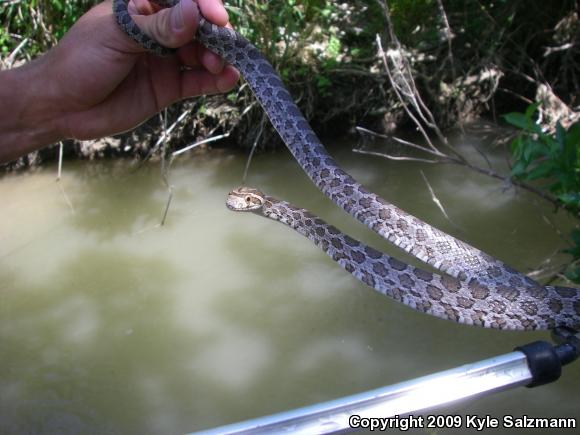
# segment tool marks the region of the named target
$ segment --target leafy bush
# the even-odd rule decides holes
[[[58,0],[14,0],[9,2],[4,2],[0,7],[0,55],[4,56],[12,52],[23,40],[27,38],[26,53],[29,58],[34,56],[46,50],[65,34],[78,18],[82,15],[92,6],[100,2],[99,0],[78,0],[74,1]]]
[[[515,163],[512,169],[512,176],[525,181],[539,180],[545,183],[545,189],[549,190],[560,202],[564,208],[577,216],[580,212],[580,122],[575,123],[566,130],[558,122],[554,134],[545,133],[535,121],[533,116],[537,108],[536,104],[528,107],[526,113],[511,113],[504,116],[507,122],[521,130],[520,134],[511,142],[511,149]]]
[[[511,113],[504,116],[506,121],[521,131],[511,144],[512,156],[514,161],[511,176],[523,181],[531,181],[541,183],[542,188],[550,192],[564,208],[576,218],[580,219],[580,122],[571,125],[567,130],[558,122],[554,133],[545,132],[534,118],[538,105],[529,105],[525,113]],[[572,263],[566,276],[575,282],[580,283],[580,229],[574,229],[571,234],[571,241],[572,247],[563,251],[573,257]]]

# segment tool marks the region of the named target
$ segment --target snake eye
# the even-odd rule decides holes
[[[251,197],[249,196],[248,195],[245,199],[247,203],[250,203],[251,201]]]

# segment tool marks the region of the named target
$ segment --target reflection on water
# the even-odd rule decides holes
[[[245,158],[214,152],[180,160],[169,173],[174,194],[166,226],[158,226],[169,194],[154,163],[136,170],[127,162],[66,163],[64,178],[56,184],[52,168],[27,174],[6,176],[0,180],[0,195],[3,199],[0,227],[0,433],[28,433],[163,434],[196,430],[277,412],[370,389],[510,351],[513,347],[538,339],[548,339],[547,333],[498,332],[463,326],[422,315],[378,295],[347,274],[308,241],[275,222],[249,214],[230,213],[224,206],[225,194],[239,183]],[[332,152],[356,178],[401,207],[526,271],[561,248],[559,237],[543,219],[539,210],[551,217],[551,209],[532,197],[503,190],[502,184],[456,167],[394,163],[351,153],[346,148]],[[399,253],[321,197],[286,152],[256,157],[251,167],[250,184],[313,210],[357,238],[402,257]],[[579,417],[580,363],[565,369],[563,381],[533,390],[520,389],[452,407],[446,411],[473,414]],[[435,207],[418,170],[423,169],[455,225],[447,221]],[[569,225],[563,215],[553,219],[561,226]]]

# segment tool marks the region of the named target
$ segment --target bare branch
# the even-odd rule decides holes
[[[442,19],[445,30],[445,38],[447,42],[448,46],[448,52],[447,59],[450,65],[452,73],[452,79],[455,80],[456,75],[453,56],[452,49],[452,40],[455,36],[452,31],[443,5],[441,0],[437,0],[438,9]]]
[[[424,138],[429,147],[435,152],[440,152],[431,140],[425,129],[424,125],[433,131],[443,145],[459,160],[466,160],[454,147],[452,147],[449,143],[446,137],[438,126],[432,113],[423,100],[419,92],[414,80],[410,65],[406,57],[402,46],[396,36],[390,17],[390,11],[386,0],[382,0],[382,4],[387,21],[389,35],[391,44],[395,49],[390,49],[385,53],[379,35],[376,36],[377,45],[380,57],[398,100],[402,103],[404,109],[407,114],[415,124]],[[444,9],[441,9],[442,14],[446,17]],[[451,32],[450,27],[447,31]],[[412,112],[410,106],[414,109]]]
[[[567,43],[560,46],[554,47],[545,47],[544,53],[543,56],[546,57],[556,52],[563,51],[567,50],[574,47],[576,45],[573,43]]]
[[[406,161],[412,161],[428,163],[449,163],[463,166],[481,174],[500,180],[505,183],[508,183],[528,191],[537,195],[557,207],[561,206],[557,199],[550,194],[518,180],[513,179],[509,176],[503,176],[497,173],[491,168],[487,169],[473,164],[466,160],[462,160],[448,155],[443,155],[443,158],[433,160],[410,157],[394,156],[384,153],[357,149],[353,149],[353,152],[381,157],[391,160]],[[424,147],[422,151],[427,151]]]
[[[498,91],[501,91],[511,95],[523,101],[528,104],[533,104],[534,102],[526,97],[515,92],[511,90],[506,88],[498,87]]]
[[[403,97],[402,98],[401,92],[394,79],[390,71],[386,55],[382,47],[380,37],[377,33],[376,39],[380,54],[383,60],[384,66],[390,80],[393,85],[393,89],[399,100],[402,104],[404,109],[407,114],[413,121],[423,136],[425,140],[429,146],[434,152],[438,152],[437,148],[433,144],[430,139],[429,136],[419,121],[411,111],[409,108],[407,103]]]
[[[260,138],[263,132],[264,127],[266,123],[266,116],[263,112],[262,118],[260,122],[260,127],[257,133],[252,147],[245,165],[244,171],[242,179],[242,184],[245,184],[250,165],[255,151]]]
[[[166,158],[167,154],[166,150],[167,144],[167,140],[165,140],[169,137],[170,131],[166,128],[167,122],[167,109],[164,109],[163,114],[163,120],[162,124],[163,132],[160,139],[164,141],[157,144],[162,143],[163,149],[161,156],[161,170],[162,178],[163,182],[167,188],[168,192],[168,197],[162,218],[160,224],[161,227],[165,224],[169,209],[173,196],[173,186],[169,181],[169,169],[172,162],[172,157],[168,162]],[[179,122],[179,118],[178,120],[169,128],[172,128]],[[180,116],[181,120],[183,118]]]
[[[400,156],[395,156],[384,153],[370,151],[359,149],[353,149],[353,152],[357,153],[382,157],[390,160],[403,161],[412,161],[426,163],[442,163],[438,160],[432,160],[412,157]]]
[[[514,185],[537,195],[549,202],[550,202],[556,207],[560,207],[560,204],[557,199],[550,194],[534,187],[526,183],[510,178],[510,176],[503,176],[490,169],[485,169],[467,162],[453,161],[452,159],[451,163],[463,165],[481,174],[486,175],[490,177],[495,178],[504,182],[508,182]]]
[[[470,144],[476,151],[485,161],[489,170],[492,170],[492,166],[491,162],[486,154],[474,143],[470,142]]]
[[[189,115],[192,109],[191,108],[184,111],[172,125],[168,128],[163,127],[163,132],[153,147],[150,153],[154,153],[158,149],[160,145],[165,143],[168,139],[174,129],[178,125],[184,120],[187,115]],[[165,108],[164,115],[164,122],[166,122],[167,113]]]
[[[61,178],[62,172],[63,152],[64,145],[62,141],[60,141],[59,144],[59,152],[58,163],[57,176],[56,181],[59,181]]]
[[[6,59],[4,62],[6,66],[8,69],[12,67],[16,58],[17,54],[23,49],[28,42],[30,38],[24,38],[18,45],[10,54]]]
[[[173,158],[178,156],[199,146],[205,144],[220,140],[226,138],[230,136],[230,132],[227,132],[227,133],[219,135],[214,136],[209,138],[198,141],[185,147],[173,152],[172,155]]]
[[[442,161],[448,158],[448,156],[438,151],[438,150],[434,151],[431,149],[396,137],[382,134],[373,131],[362,127],[357,126],[355,130],[365,133],[385,139],[394,141],[401,144],[418,150],[422,152],[428,153],[439,157]]]
[[[454,227],[458,228],[458,227],[451,219],[447,213],[441,202],[436,195],[426,176],[423,171],[424,170],[420,170],[421,175],[430,193],[432,201],[433,201],[438,208],[439,208],[446,220],[450,222]]]

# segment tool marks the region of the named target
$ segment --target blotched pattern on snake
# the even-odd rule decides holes
[[[342,267],[361,281],[381,293],[416,310],[461,323],[499,329],[523,329],[538,324],[538,318],[546,319],[548,326],[555,326],[557,321],[549,322],[557,310],[560,316],[567,317],[571,322],[563,322],[571,327],[580,328],[580,319],[575,312],[575,289],[560,287],[538,287],[535,294],[520,293],[512,288],[499,285],[492,287],[484,286],[475,278],[468,282],[446,275],[434,274],[407,264],[374,249],[346,235],[306,210],[264,194],[255,188],[241,187],[229,193],[226,204],[232,211],[251,211],[284,223],[311,240]]]
[[[487,289],[473,292],[476,299],[488,300],[481,294],[493,292],[494,298],[513,308],[510,313],[528,313],[520,318],[509,319],[502,314],[511,329],[542,329],[557,326],[577,326],[580,318],[580,289],[544,287],[506,265],[502,262],[414,217],[367,190],[338,166],[334,159],[329,155],[303,116],[271,65],[252,44],[233,30],[214,25],[201,18],[196,38],[205,46],[239,69],[276,129],[299,164],[320,190],[334,202],[346,211],[388,240],[428,264],[467,284],[477,283],[477,288]],[[158,44],[146,35],[136,26],[127,10],[128,0],[113,0],[114,14],[120,26],[129,36],[149,50],[159,55],[171,51]],[[155,0],[160,6],[173,6],[178,0]],[[501,308],[488,304],[484,311],[490,313]],[[461,305],[454,308],[461,311]]]

